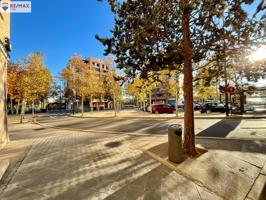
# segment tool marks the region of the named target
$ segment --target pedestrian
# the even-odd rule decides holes
[[[210,108],[209,104],[205,104],[204,107],[204,113],[206,113],[207,115],[209,108],[210,110]]]

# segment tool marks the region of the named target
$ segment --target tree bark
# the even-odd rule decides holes
[[[191,12],[188,7],[189,7],[189,1],[187,0],[183,0],[182,2],[186,8],[183,10],[182,23],[183,45],[184,68],[183,70],[184,78],[184,98],[185,102],[184,111],[184,144],[183,149],[184,153],[190,156],[195,156],[196,154],[195,141],[194,124],[194,120],[193,97],[193,86],[192,63],[192,49],[190,33],[189,25]]]

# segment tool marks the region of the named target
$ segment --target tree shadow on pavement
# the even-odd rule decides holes
[[[171,170],[163,169],[160,164],[138,151],[131,150],[127,149],[120,137],[110,139],[105,138],[99,139],[90,137],[82,133],[82,138],[73,138],[74,135],[70,136],[65,136],[59,140],[49,138],[34,145],[28,155],[24,160],[7,188],[0,198],[9,199],[22,199],[27,196],[28,199],[39,199],[45,195],[50,197],[50,199],[104,199],[109,197],[112,199],[124,197],[127,199],[135,199],[145,193],[148,188],[154,190],[148,194],[162,197],[163,194],[158,189],[162,182],[171,172]],[[110,148],[108,144],[120,144],[115,147]]]
[[[236,129],[241,122],[241,120],[222,120],[218,122],[197,134],[197,136],[208,137],[225,137],[232,131]]]
[[[246,152],[257,153],[261,153],[265,154],[266,152],[266,140],[256,140],[236,139],[232,139],[212,138],[202,138],[204,137],[198,138],[196,136],[196,143],[199,144],[207,149],[213,149],[222,150],[233,151]]]

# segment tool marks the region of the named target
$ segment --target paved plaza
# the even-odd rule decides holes
[[[178,165],[167,161],[167,134],[146,134],[114,132],[109,133],[105,132],[82,131],[53,128],[28,123],[20,125],[11,123],[9,129],[12,141],[5,149],[0,152],[0,160],[10,159],[10,166],[1,183],[1,194],[0,199],[6,200],[23,199],[21,200],[41,199],[150,199],[250,199],[258,199],[263,192],[266,176],[265,164],[266,160],[266,140],[259,140],[255,141],[223,138],[214,139],[199,137],[197,141],[198,146],[210,150],[195,160],[189,159]],[[61,117],[62,121],[66,117]]]

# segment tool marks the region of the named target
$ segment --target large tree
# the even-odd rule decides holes
[[[111,38],[102,38],[96,36],[107,48],[105,54],[113,53],[116,57],[116,61],[119,68],[124,69],[128,76],[134,76],[139,73],[145,78],[150,71],[158,71],[162,69],[178,69],[183,71],[184,79],[183,87],[185,103],[184,130],[185,134],[184,147],[184,153],[192,156],[196,156],[194,126],[193,93],[193,64],[200,63],[209,56],[213,55],[218,48],[223,44],[230,46],[236,46],[233,41],[236,32],[241,32],[237,41],[247,42],[241,38],[247,38],[244,30],[254,22],[254,18],[249,18],[248,14],[243,8],[243,4],[251,4],[254,0],[195,0],[191,1],[187,0],[130,0],[124,1],[108,0],[115,15],[115,24]]]

